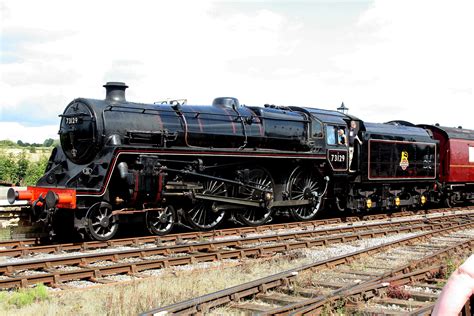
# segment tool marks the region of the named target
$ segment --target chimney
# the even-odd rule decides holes
[[[125,95],[125,89],[129,87],[125,83],[121,82],[107,82],[103,87],[107,88],[106,89],[106,96],[105,100],[111,102],[126,102]]]

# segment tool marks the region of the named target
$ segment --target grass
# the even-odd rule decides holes
[[[4,155],[7,156],[11,155],[17,159],[21,154],[24,154],[27,160],[30,161],[39,161],[41,158],[50,156],[53,149],[52,147],[25,147],[5,148],[0,147],[0,155]]]
[[[20,308],[31,305],[35,303],[47,301],[49,298],[49,292],[46,286],[39,284],[32,288],[22,289],[8,293],[6,292],[0,292],[0,302],[1,302],[8,307]]]
[[[81,315],[134,315],[157,307],[171,304],[253,280],[304,264],[303,260],[291,260],[281,257],[265,261],[257,260],[248,260],[242,265],[230,267],[220,266],[213,269],[205,269],[193,272],[175,270],[171,268],[159,276],[133,281],[123,284],[117,284],[92,288],[85,290],[79,290],[50,292],[47,300],[35,299],[34,304],[17,305],[9,303],[15,294],[0,292],[0,315],[6,314],[11,315],[64,315],[68,314]]]
[[[447,282],[447,281],[451,275],[468,257],[467,255],[462,255],[464,256],[456,257],[457,258],[450,257],[446,258],[443,263],[446,268],[444,272],[438,277],[445,279],[447,280],[445,281],[441,281],[437,282],[437,285],[443,287]]]
[[[166,269],[158,276],[116,284],[85,289],[51,292],[44,296],[42,290],[32,290],[34,294],[27,294],[29,290],[14,292],[0,292],[0,315],[122,315],[135,315],[154,308],[164,306],[254,280],[309,263],[311,259],[301,256],[276,256],[270,259],[262,260],[243,260],[241,265],[228,266],[231,264],[190,271],[183,270],[176,267]],[[324,276],[324,270],[319,272],[307,271],[299,274],[295,285],[311,286],[314,281]],[[232,314],[232,309],[228,307],[222,307],[212,313]],[[345,313],[344,305],[340,303],[336,308],[336,312]],[[454,270],[458,262],[448,264],[448,270]],[[371,261],[369,257],[364,260],[355,260],[363,265]]]

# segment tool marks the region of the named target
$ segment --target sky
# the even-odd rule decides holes
[[[347,1],[329,0],[303,1],[162,1],[144,0],[128,1],[0,0],[0,138],[42,143],[45,138],[58,138],[59,116],[67,104],[76,97],[104,98],[105,91],[102,85],[108,81],[122,81],[128,84],[127,100],[148,103],[160,100],[186,98],[189,104],[210,104],[216,96],[236,96],[242,104],[257,106],[266,104],[305,106],[335,110],[343,101],[351,114],[367,121],[382,122],[399,119],[419,123],[459,126],[474,129],[474,42],[472,38],[474,1],[398,0]]]

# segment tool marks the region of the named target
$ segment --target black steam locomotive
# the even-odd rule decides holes
[[[434,139],[430,130],[399,121],[383,124],[366,123],[352,116],[333,111],[310,108],[273,106],[253,107],[242,105],[234,98],[216,98],[211,106],[193,106],[172,102],[168,104],[140,104],[125,101],[125,83],[110,82],[105,85],[107,97],[103,100],[75,98],[62,113],[59,133],[61,145],[54,149],[44,175],[35,186],[23,191],[9,190],[9,201],[30,200],[33,218],[44,222],[50,233],[76,231],[95,240],[107,240],[114,236],[121,222],[128,220],[142,221],[152,234],[167,234],[178,222],[200,230],[213,229],[228,218],[245,225],[260,225],[270,220],[275,213],[290,215],[297,220],[312,220],[329,201],[338,210],[395,209],[399,207],[418,207],[429,201],[439,201],[446,192],[438,187],[438,140]]]

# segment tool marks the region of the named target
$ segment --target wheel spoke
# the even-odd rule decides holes
[[[185,210],[185,216],[188,222],[194,227],[198,229],[212,229],[222,222],[224,218],[225,210],[217,211],[212,210],[212,208],[216,202],[198,200],[189,209]],[[202,184],[203,189],[201,193],[206,194],[220,196],[227,196],[227,190],[226,183],[216,180],[210,180]]]
[[[301,200],[305,197],[304,196],[303,192],[299,193],[299,192],[293,196],[293,199],[297,200]]]
[[[112,209],[108,206],[104,206],[108,203],[102,203],[102,205],[96,204],[90,208],[87,214],[87,231],[91,239],[98,240],[107,240],[114,236],[118,228],[118,218],[112,214]]]
[[[312,196],[315,191],[318,195],[322,194],[319,183],[318,178],[312,170],[308,172],[305,170],[300,168],[293,172],[292,178],[289,183],[287,189],[289,193],[289,199],[291,200],[319,199]],[[316,214],[321,206],[321,200],[315,200],[312,204],[305,206],[300,206],[291,208],[290,211],[295,219],[300,220],[306,220],[314,218]]]
[[[163,209],[165,210],[157,211],[151,211],[147,213],[146,217],[148,230],[153,234],[159,235],[163,235],[169,232],[173,228],[174,224],[174,211],[169,205]]]
[[[266,170],[257,168],[249,171],[249,178],[248,185],[252,187],[244,186],[239,197],[252,200],[263,200],[265,192],[269,192],[273,194],[273,180]],[[272,211],[273,210],[259,207],[249,207],[235,215],[241,220],[242,224],[251,225],[260,225],[269,220]]]
[[[206,212],[205,208],[203,208],[200,213],[200,215],[197,222],[198,223],[202,225],[205,225],[205,212]],[[203,220],[204,218],[204,222]]]

